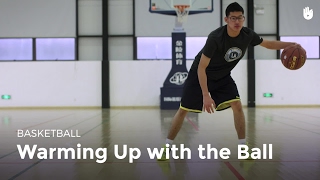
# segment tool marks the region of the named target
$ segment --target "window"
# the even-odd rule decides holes
[[[75,39],[73,38],[37,38],[36,41],[36,59],[39,60],[75,60]]]
[[[153,60],[172,59],[172,50],[171,37],[137,37],[137,59],[142,60],[142,59]],[[207,37],[186,37],[186,59],[194,59],[195,57],[205,44]]]
[[[33,59],[32,54],[32,40],[31,38],[27,38],[11,39],[7,38],[9,39],[0,39],[0,60],[8,61],[17,60],[31,60]]]

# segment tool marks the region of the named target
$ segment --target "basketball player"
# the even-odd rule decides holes
[[[288,46],[292,45],[301,46],[298,44],[289,42],[273,41],[264,40],[252,30],[242,26],[245,20],[243,8],[237,3],[235,2],[228,5],[225,12],[226,16],[224,20],[227,24],[211,32],[208,37],[206,43],[203,48],[198,54],[195,59],[188,74],[188,77],[185,83],[182,97],[180,107],[174,117],[172,123],[171,127],[166,140],[166,144],[172,145],[174,139],[178,133],[188,112],[194,112],[199,113],[206,110],[209,113],[214,113],[215,110],[219,111],[232,107],[235,127],[239,140],[239,144],[246,144],[245,125],[245,119],[239,94],[235,83],[231,76],[231,71],[237,64],[244,55],[247,48],[250,45],[254,46],[259,45],[269,49],[273,49],[277,50],[286,48]],[[162,158],[157,160],[166,160],[164,151]]]

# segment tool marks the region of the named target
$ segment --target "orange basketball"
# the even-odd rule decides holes
[[[306,56],[306,51],[302,48],[300,46],[292,45],[293,46],[289,46],[284,49],[281,54],[281,61],[284,66],[288,69],[292,70],[296,70],[302,67],[305,63],[307,57]]]

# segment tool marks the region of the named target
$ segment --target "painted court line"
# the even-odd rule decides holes
[[[5,155],[1,156],[0,159],[1,159],[12,154],[16,152],[18,152],[18,150],[14,151]]]
[[[231,172],[236,176],[238,180],[245,180],[245,178],[241,176],[241,174],[232,166],[230,162],[224,162]]]
[[[40,162],[44,160],[40,160],[34,163],[33,164],[22,171],[13,176],[14,177],[9,178],[9,180],[11,180],[15,179],[19,176],[27,171],[32,168],[36,165],[40,163]]]
[[[66,115],[58,118],[52,119],[49,120],[41,123],[39,123],[35,125],[23,128],[20,129],[24,130],[27,129],[41,125],[51,122],[56,120],[61,119],[65,117],[67,117],[72,115],[74,114],[68,114],[70,115]]]
[[[310,130],[297,126],[292,125],[291,123],[289,124],[290,123],[285,123],[280,120],[272,120],[275,122],[280,124],[284,124],[288,126],[296,128],[302,130],[312,133],[320,135],[320,133],[316,131],[316,132]],[[277,116],[279,115],[273,115],[276,116],[280,117],[282,118],[291,120],[296,121],[296,120],[285,117]],[[256,115],[257,117],[262,118],[264,117],[260,115]]]
[[[188,121],[193,127],[196,131],[199,131],[198,127],[187,117],[186,118]]]

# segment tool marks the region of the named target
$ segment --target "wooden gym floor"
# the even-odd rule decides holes
[[[170,179],[174,180],[225,179],[229,180],[238,179],[252,179],[257,180],[286,179],[290,180],[299,179],[320,179],[320,108],[245,108],[247,137],[248,142],[254,147],[261,148],[263,144],[272,144],[272,159],[250,160],[239,160],[237,156],[237,136],[234,128],[232,112],[230,109],[212,114],[203,113],[199,114],[190,113],[185,120],[183,126],[174,143],[180,147],[180,143],[191,150],[191,159],[184,158],[172,159],[162,163],[150,158],[147,149],[159,148],[163,146],[173,116],[176,111],[153,109],[32,109],[25,110],[1,109],[0,114],[1,121],[0,132],[0,179],[87,179],[134,180],[138,179],[155,180]],[[104,148],[106,152],[105,156],[94,155],[93,159],[74,158],[58,159],[57,152],[47,159],[43,159],[45,150],[51,148],[67,148],[81,151],[81,148],[91,148],[95,153],[97,148]],[[226,148],[230,149],[231,153],[229,159],[215,158],[200,159],[198,152],[198,145],[208,146],[208,144],[217,149]],[[75,133],[69,135],[78,137],[18,137],[18,130],[25,132],[29,130],[49,130],[61,130]],[[21,158],[17,144],[23,149],[28,144],[31,150],[36,145],[34,158]],[[129,152],[134,152],[131,157],[136,156],[139,149],[142,154],[130,164]],[[123,159],[117,158],[115,154],[124,155],[128,155]],[[96,163],[99,158],[104,163]],[[118,144],[119,150],[114,149]],[[128,149],[123,149],[126,144]],[[99,155],[103,155],[102,150]]]

